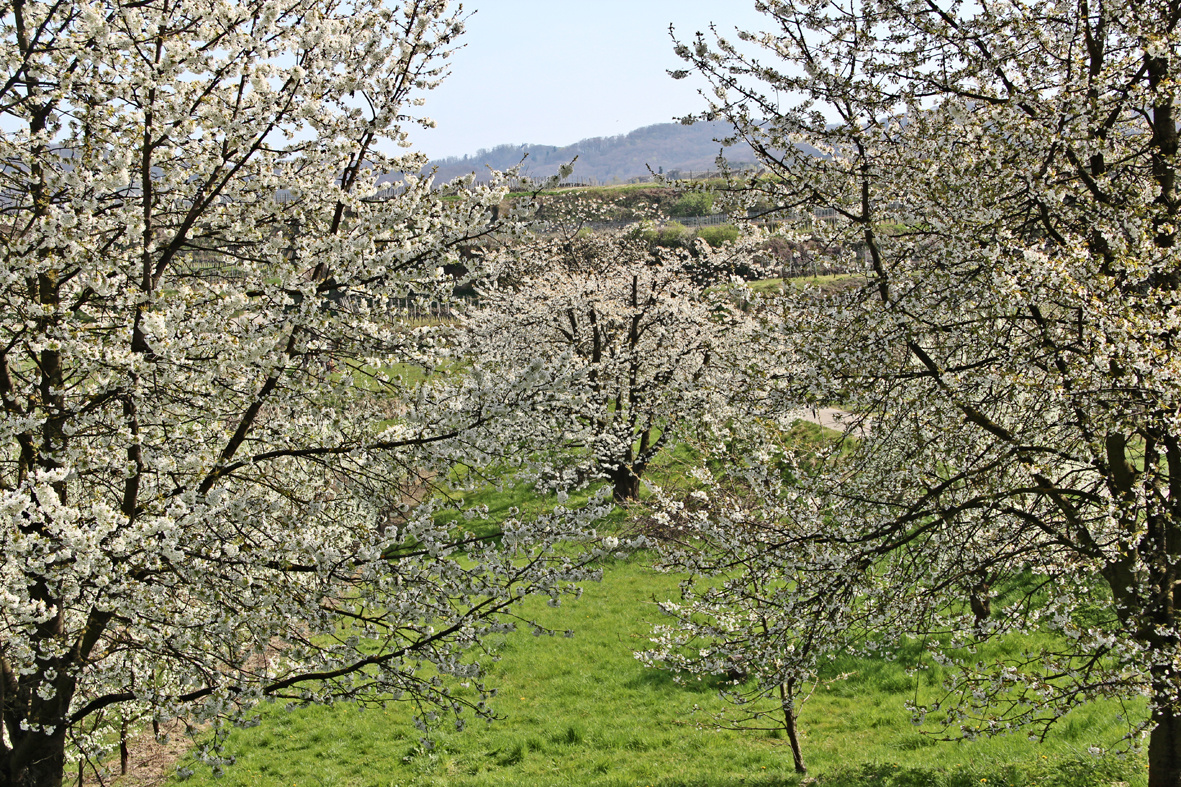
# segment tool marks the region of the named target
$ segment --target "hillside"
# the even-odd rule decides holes
[[[716,169],[715,161],[723,146],[716,140],[731,132],[731,127],[723,122],[703,122],[690,125],[667,123],[647,126],[619,136],[590,138],[562,147],[530,144],[516,145],[508,144],[481,150],[471,156],[453,157],[432,161],[431,166],[437,168],[437,178],[445,180],[473,172],[482,173],[490,169],[503,170],[523,162],[524,173],[536,177],[553,176],[561,165],[577,157],[572,179],[580,182],[601,183],[624,182],[649,175],[649,168],[675,176],[679,173]],[[725,158],[732,165],[755,162],[753,151],[745,143],[724,149]]]

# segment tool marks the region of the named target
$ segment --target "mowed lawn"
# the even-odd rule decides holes
[[[502,638],[503,659],[490,667],[489,684],[500,688],[493,707],[502,718],[489,725],[476,721],[463,731],[439,730],[432,750],[421,746],[407,706],[365,710],[350,704],[287,711],[280,706],[265,707],[261,726],[233,731],[228,743],[237,760],[220,779],[193,762],[182,763],[196,771],[183,784],[262,787],[268,785],[360,787],[398,785],[616,785],[707,786],[799,784],[785,740],[764,733],[717,730],[711,715],[726,707],[709,679],[681,687],[666,674],[643,667],[632,654],[646,647],[651,625],[662,618],[653,600],[676,597],[678,578],[653,572],[647,555],[607,565],[603,583],[589,585],[581,599],[551,610],[541,601],[530,602],[524,610],[544,625],[577,631],[574,638],[540,636],[523,631]],[[830,670],[844,679],[823,681],[800,717],[805,757],[819,785],[905,787],[1136,785],[1145,783],[1143,756],[1096,758],[1087,747],[1115,745],[1125,731],[1117,706],[1092,706],[1070,714],[1042,744],[1032,743],[1024,733],[969,742],[940,742],[912,725],[904,701],[929,693],[928,678],[915,678],[897,661],[847,659]]]

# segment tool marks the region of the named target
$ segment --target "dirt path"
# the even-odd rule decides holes
[[[857,423],[858,416],[853,413],[835,408],[820,408],[816,409],[802,409],[791,414],[796,418],[814,423],[831,430],[847,434],[853,437],[863,437],[869,434],[870,426],[867,422]]]
[[[89,764],[85,767],[82,787],[158,787],[175,775],[177,764],[193,745],[192,739],[185,733],[184,726],[177,721],[161,725],[161,732],[167,736],[167,741],[163,743],[157,741],[149,726],[128,741],[128,771],[126,775],[120,775],[120,762],[118,753],[98,766],[101,780]],[[63,787],[73,787],[79,783],[75,765],[72,774],[68,772],[63,780]]]

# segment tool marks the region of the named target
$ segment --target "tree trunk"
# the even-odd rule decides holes
[[[620,464],[611,471],[610,478],[613,488],[613,498],[618,504],[638,497],[640,481],[639,475],[628,464]]]
[[[973,576],[969,590],[969,601],[976,629],[980,631],[991,616],[991,601],[990,596],[991,582],[986,572],[980,571]]]
[[[1165,706],[1156,710],[1153,715],[1155,726],[1150,735],[1148,751],[1148,787],[1178,787],[1181,783],[1181,716],[1166,698]]]
[[[119,744],[120,756],[120,771],[121,775],[126,776],[129,768],[129,753],[127,737],[128,735],[127,717],[123,715],[120,721],[120,740]]]
[[[785,728],[792,751],[795,771],[800,774],[806,774],[807,770],[802,754],[796,723],[796,714],[794,708],[794,681],[790,681],[786,684],[780,684],[779,688]]]
[[[62,787],[65,767],[65,729],[57,729],[51,736],[29,732],[24,740],[0,762],[0,782],[7,787]]]

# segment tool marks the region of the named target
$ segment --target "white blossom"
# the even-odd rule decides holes
[[[1091,698],[1149,696],[1149,714],[1130,721],[1129,744],[1147,732],[1152,786],[1176,781],[1181,724],[1181,624],[1176,615],[1181,447],[1181,357],[1175,346],[1181,319],[1176,90],[1181,47],[1174,7],[1158,3],[818,3],[769,0],[759,3],[770,29],[741,33],[737,42],[702,37],[677,49],[687,66],[710,81],[708,117],[726,118],[759,153],[766,171],[735,184],[734,201],[784,223],[802,225],[815,208],[831,211],[835,220],[801,226],[820,243],[857,251],[864,277],[844,292],[788,291],[764,307],[766,330],[758,341],[770,366],[786,370],[765,384],[767,409],[783,419],[803,406],[842,406],[865,424],[855,446],[796,457],[790,487],[684,523],[752,563],[748,572],[735,559],[720,598],[697,598],[708,615],[739,607],[754,582],[800,583],[781,608],[785,638],[760,637],[770,659],[809,633],[813,620],[840,620],[839,629],[818,629],[820,653],[856,632],[879,653],[904,634],[932,643],[927,657],[948,668],[948,683],[913,711],[969,736],[1050,723]],[[1037,630],[1030,652],[984,662],[972,653],[981,640]],[[776,464],[749,450],[745,476]],[[687,601],[676,636],[688,636],[693,609]],[[707,560],[675,553],[677,566]]]
[[[517,598],[537,593],[555,599],[595,573],[570,549],[556,557],[551,548],[563,538],[587,539],[602,502],[536,519],[507,521],[502,546],[440,516],[428,489],[445,481],[456,464],[504,454],[489,414],[513,409],[500,390],[406,384],[387,371],[396,362],[437,370],[447,359],[437,329],[406,326],[396,314],[405,297],[447,299],[460,245],[520,233],[519,214],[490,218],[507,191],[503,180],[440,186],[419,175],[424,159],[385,153],[403,140],[416,94],[437,84],[463,19],[442,0],[388,6],[378,0],[334,4],[316,0],[189,1],[166,4],[87,2],[8,4],[0,18],[0,243],[0,407],[0,664],[6,731],[0,738],[0,782],[16,785],[52,783],[70,756],[91,756],[112,743],[112,723],[183,716],[194,721],[238,717],[263,698],[302,703],[344,698],[367,702],[411,697],[430,710],[488,712],[477,656],[483,637]],[[438,675],[460,677],[477,687],[478,699],[458,699]],[[202,755],[223,766],[220,733]]]

